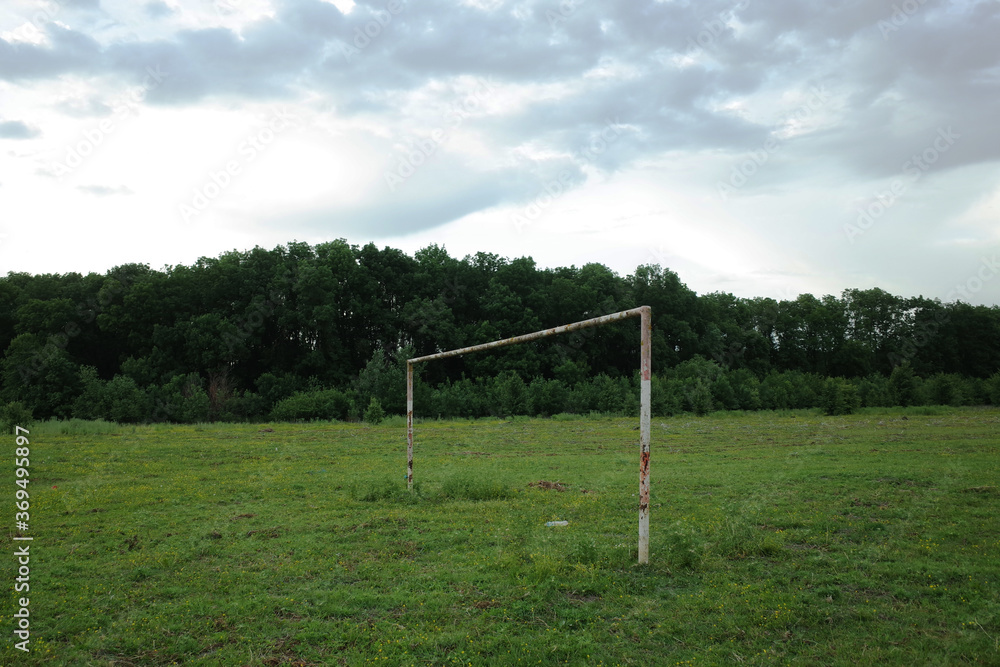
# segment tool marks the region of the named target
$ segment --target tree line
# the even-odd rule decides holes
[[[1000,308],[890,294],[880,289],[846,289],[839,297],[804,294],[792,300],[736,297],[727,293],[696,294],[670,269],[648,264],[623,277],[600,264],[540,270],[530,257],[511,259],[483,252],[457,259],[435,244],[409,255],[399,250],[337,241],[317,245],[295,242],[269,250],[256,248],[156,270],[144,264],[121,264],[102,275],[9,273],[0,280],[0,405],[19,404],[36,418],[102,418],[121,422],[296,419],[375,419],[404,412],[404,359],[516,335],[644,305],[653,307],[654,414],[721,409],[777,409],[821,406],[836,413],[859,405],[1000,404]],[[638,330],[626,322],[418,366],[417,411],[426,416],[475,416],[596,411],[630,413],[638,404]]]

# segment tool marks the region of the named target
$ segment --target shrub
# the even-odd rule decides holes
[[[500,417],[505,417],[515,415],[525,415],[530,413],[529,398],[526,385],[519,375],[512,371],[505,371],[495,378],[489,393],[495,414]]]
[[[792,402],[792,388],[791,383],[784,373],[772,371],[763,380],[760,385],[760,397],[762,408],[774,410],[781,410],[790,409]]]
[[[358,378],[358,388],[361,398],[360,405],[366,405],[372,397],[376,397],[387,412],[393,414],[405,414],[406,378],[406,360],[414,355],[412,348],[404,348],[391,352],[378,345],[364,368],[360,372]]]
[[[104,388],[105,396],[104,401],[107,408],[107,413],[100,416],[117,423],[136,423],[144,421],[150,413],[148,397],[144,391],[138,387],[132,378],[124,375],[116,375]]]
[[[379,401],[376,397],[372,396],[368,406],[365,411],[364,416],[364,421],[371,424],[378,425],[385,419],[385,413]]]
[[[894,405],[893,392],[888,378],[884,376],[876,374],[872,374],[859,381],[857,388],[862,407],[890,407]]]
[[[747,369],[736,369],[728,373],[728,380],[732,390],[736,409],[747,410],[756,410],[761,407],[760,390],[760,383],[755,375]]]
[[[854,386],[842,378],[827,378],[824,384],[822,399],[822,406],[826,415],[843,415],[852,414],[860,405],[860,399]]]
[[[938,373],[928,379],[926,390],[928,400],[931,404],[940,405],[959,406],[963,404],[964,400],[962,389],[962,379],[960,376],[942,373]]]
[[[246,422],[256,420],[262,420],[268,413],[267,407],[264,398],[256,393],[248,391],[234,393],[225,404],[218,416],[221,422]]]
[[[1000,371],[993,374],[987,382],[987,386],[990,400],[993,406],[1000,406]]]
[[[693,412],[699,416],[704,416],[713,410],[713,399],[709,381],[699,378],[693,384],[688,384],[687,398],[685,408]]]
[[[892,372],[889,379],[890,390],[894,404],[905,407],[910,405],[914,405],[918,403],[918,381],[911,366],[907,363],[895,367]]]
[[[449,380],[431,392],[430,407],[420,409],[426,413],[448,417],[461,417],[470,418],[487,416],[490,412],[487,408],[486,390],[482,383],[476,383],[464,377],[460,380],[453,383]]]
[[[199,423],[208,421],[210,409],[210,399],[202,384],[202,380],[199,374],[195,373],[175,375],[165,386],[152,391],[152,420],[157,421],[167,421],[183,423]]]
[[[271,412],[271,419],[277,421],[346,420],[350,407],[350,399],[345,393],[335,389],[298,392],[279,402]]]
[[[713,403],[723,410],[733,410],[738,408],[738,402],[734,391],[726,375],[720,375],[711,385],[711,393]]]
[[[537,376],[528,386],[528,399],[536,415],[547,416],[558,414],[564,411],[566,406],[569,392],[563,382],[559,380],[547,380]]]
[[[681,381],[674,379],[667,379],[653,374],[651,381],[651,411],[653,416],[660,417],[669,417],[680,413],[683,409],[683,387]]]
[[[5,433],[10,434],[14,433],[16,425],[25,428],[31,426],[34,422],[32,411],[19,401],[14,401],[6,404],[0,410],[0,428]]]
[[[638,415],[639,399],[638,387],[634,388],[627,377],[612,378],[602,372],[591,381],[595,388],[596,402],[595,409],[603,413],[610,413],[634,416]]]
[[[81,392],[74,401],[72,408],[72,416],[79,419],[92,420],[107,417],[107,407],[104,400],[105,396],[105,382],[99,378],[96,368],[89,366],[83,366],[78,370],[78,375],[82,388]]]

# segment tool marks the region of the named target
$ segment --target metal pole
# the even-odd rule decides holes
[[[649,498],[650,494],[649,477],[650,472],[651,390],[651,312],[647,305],[641,309],[641,341],[640,360],[641,368],[640,391],[640,440],[639,519],[638,560],[639,564],[649,564]]]
[[[650,308],[646,306],[640,308],[636,308],[569,324],[514,337],[454,350],[447,351],[410,359],[408,363],[416,363],[466,354],[472,352],[525,342],[548,336],[604,324],[632,317],[641,316],[643,308]]]
[[[413,477],[413,368],[412,361],[407,361],[407,465],[407,489],[412,491]]]

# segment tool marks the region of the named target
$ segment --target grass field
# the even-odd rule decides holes
[[[1000,411],[944,408],[871,412],[833,419],[809,412],[728,414],[652,420],[651,564],[636,564],[638,464],[636,420],[610,417],[417,423],[415,466],[418,494],[405,493],[405,432],[398,419],[377,427],[355,424],[140,426],[47,423],[31,431],[31,653],[13,649],[15,557],[4,558],[3,665],[301,665],[718,664],[891,665],[1000,664]],[[10,465],[8,523],[14,526],[14,476]],[[548,520],[568,520],[567,527],[545,527]]]

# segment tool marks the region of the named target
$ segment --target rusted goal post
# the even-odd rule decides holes
[[[638,563],[648,564],[649,524],[649,469],[650,421],[651,334],[651,311],[649,305],[636,308],[532,333],[469,347],[414,358],[407,360],[407,487],[412,491],[413,477],[413,364],[420,363],[530,341],[549,336],[601,325],[632,317],[640,317],[641,327],[640,354],[640,435]]]

